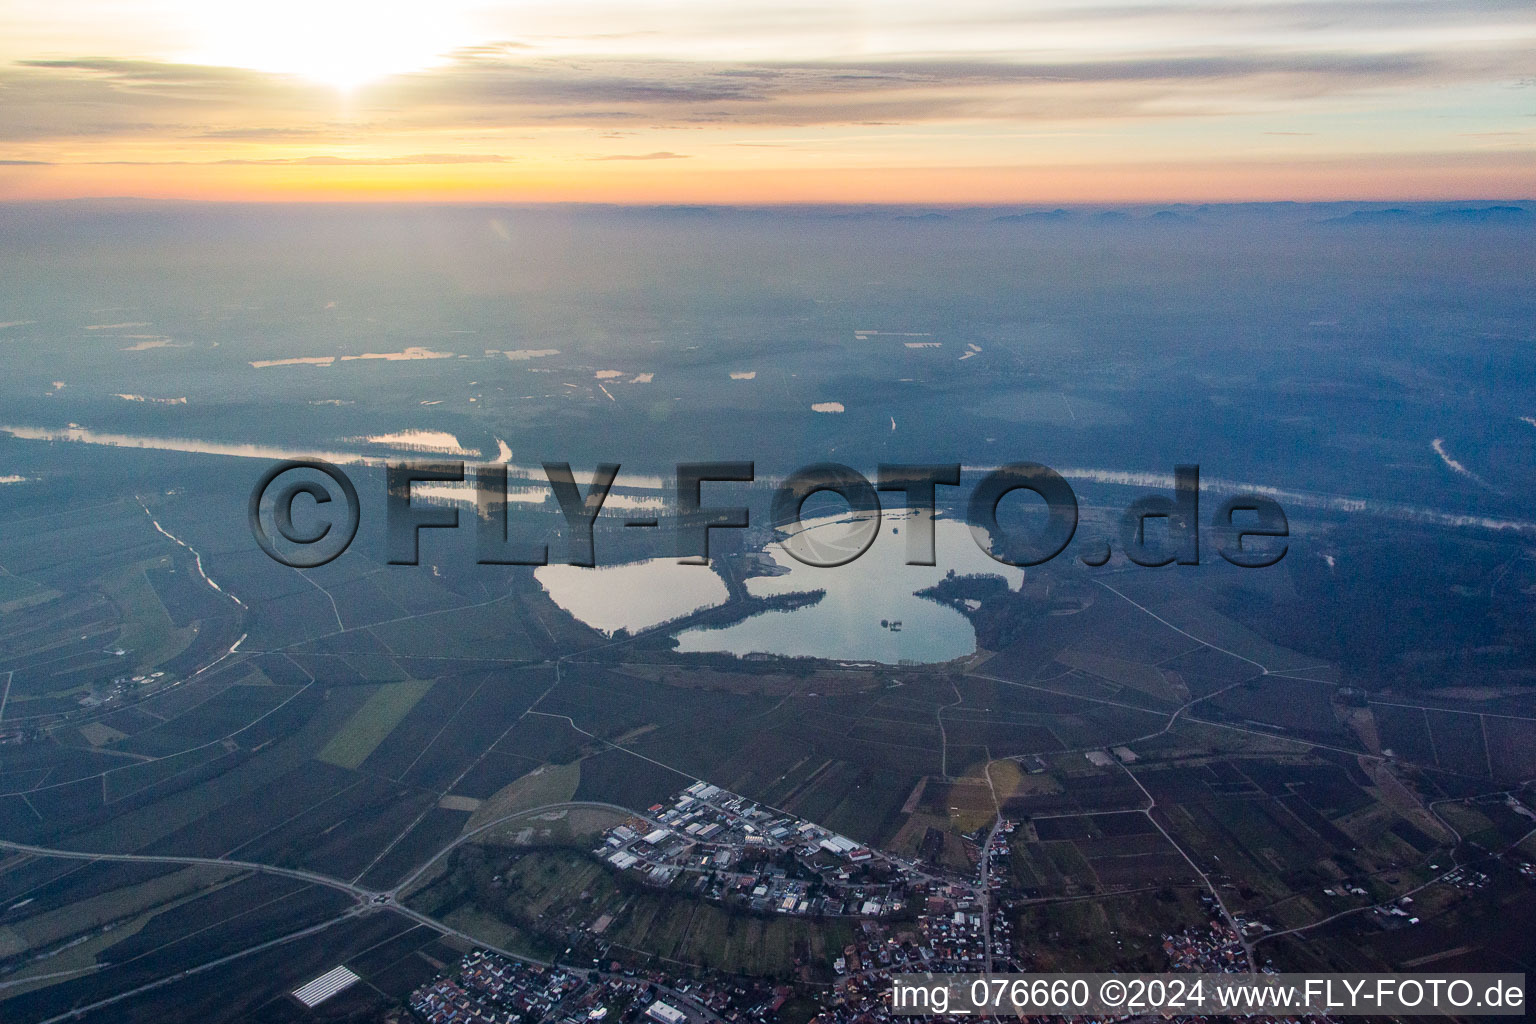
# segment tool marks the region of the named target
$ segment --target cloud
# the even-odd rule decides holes
[[[101,57],[83,57],[67,59],[28,59],[17,61],[17,66],[37,69],[91,72],[108,79],[130,84],[190,85],[202,88],[213,82],[242,83],[257,77],[267,78],[284,76],[267,76],[243,69],[207,65],[187,64],[148,60]]]
[[[330,139],[350,133],[350,129],[339,126],[253,126],[249,127],[235,127],[205,130],[197,133],[196,138],[209,139],[263,141],[304,140],[319,137]]]
[[[322,89],[283,77],[240,69],[101,58],[65,60],[30,60],[0,68],[0,92],[6,99],[0,106],[0,140],[64,139],[165,138],[240,127],[257,117],[264,123],[282,125],[289,131],[322,126],[331,119]]]
[[[1491,26],[1525,23],[1530,11],[1529,0],[1272,0],[1250,0],[1241,4],[1160,0],[1156,3],[1111,2],[1076,4],[1039,3],[1024,9],[1015,3],[970,15],[946,16],[942,26],[1003,33],[1071,26],[1087,30],[1120,26],[1139,30],[1196,25],[1208,29],[1217,16],[1226,33],[1257,33],[1272,37],[1282,33],[1337,33],[1347,30],[1401,30],[1410,25],[1419,29],[1442,25]],[[921,31],[921,25],[907,25],[910,30]]]
[[[214,162],[227,165],[292,165],[315,166],[384,166],[439,165],[489,163],[505,163],[515,158],[492,154],[471,154],[427,153],[387,157],[356,157],[323,155],[289,158],[245,159],[225,159]]]
[[[834,60],[718,61],[625,57],[549,58],[504,43],[470,49],[442,66],[360,87],[349,99],[348,122],[338,122],[335,92],[295,78],[240,69],[97,57],[24,61],[0,70],[0,139],[202,139],[210,142],[379,139],[404,141],[455,130],[492,131],[562,122],[609,126],[787,126],[901,124],[944,121],[1008,123],[1217,115],[1292,102],[1305,111],[1324,98],[1469,83],[1510,81],[1532,73],[1530,40],[1514,35],[1503,41],[1441,49],[1357,50],[1294,46],[1213,48],[1119,55],[1084,52],[1051,59],[1008,59],[987,55]],[[1323,18],[1324,4],[1278,5]],[[283,159],[327,161],[308,156]]]
[[[915,58],[850,61],[717,62],[608,58],[583,61],[515,58],[455,64],[429,72],[398,77],[360,92],[360,100],[397,114],[402,125],[418,118],[444,124],[513,126],[555,120],[615,125],[641,118],[673,126],[712,125],[773,126],[903,124],[949,120],[1008,122],[1220,114],[1253,104],[1290,100],[1313,103],[1320,97],[1508,78],[1531,66],[1527,49],[1512,43],[1452,54],[1426,50],[1394,52],[1304,52],[1254,49],[1121,57],[1045,60]]]
[[[597,161],[609,161],[622,160],[637,161],[683,159],[687,158],[691,155],[665,151],[660,151],[644,154],[618,154],[599,156],[588,158]]]
[[[47,166],[337,166],[402,166],[507,163],[517,158],[493,154],[475,154],[427,153],[384,157],[313,155],[300,157],[262,158],[228,158],[202,161],[186,160],[117,160],[77,161],[70,163],[47,161],[0,161],[0,166],[11,164]]]
[[[461,47],[453,51],[452,56],[457,60],[465,62],[481,59],[498,59],[506,56],[510,53],[533,49],[532,44],[520,41],[506,40]]]

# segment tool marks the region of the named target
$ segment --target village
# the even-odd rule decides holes
[[[620,970],[615,963],[608,972],[586,971],[521,962],[490,951],[477,949],[463,957],[455,974],[438,978],[412,992],[408,1004],[415,1015],[429,1024],[536,1024],[542,1022],[577,1024],[686,1024],[690,1021],[723,1021],[732,1024],[771,1024],[788,991],[787,987],[730,979],[711,980],[675,979],[659,971]]]
[[[607,830],[592,854],[614,871],[633,874],[649,886],[686,886],[697,895],[752,913],[857,917],[854,936],[832,963],[832,982],[818,994],[814,1024],[886,1024],[895,1020],[888,998],[896,976],[915,973],[949,974],[1028,971],[1036,968],[1029,951],[1015,944],[1011,919],[1022,897],[1007,882],[1010,838],[1020,823],[1003,818],[964,837],[972,858],[971,874],[940,878],[908,862],[700,780],[664,802]],[[456,974],[439,977],[412,993],[409,1004],[417,1019],[437,1024],[776,1024],[790,988],[713,971],[644,969],[598,958],[588,966],[541,966],[478,949],[464,957]],[[1242,942],[1207,895],[1208,924],[1161,936],[1167,971],[1245,972],[1248,963]]]

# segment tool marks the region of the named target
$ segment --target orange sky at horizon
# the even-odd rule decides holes
[[[820,204],[1041,205],[1169,203],[1490,200],[1520,201],[1536,198],[1528,167],[1514,159],[1492,164],[1462,160],[1340,161],[1304,163],[1228,163],[1217,166],[1174,165],[1043,167],[955,167],[686,170],[630,167],[624,172],[552,166],[540,170],[503,165],[372,167],[0,167],[0,192],[8,201],[119,198],[228,202],[635,203],[700,203],[745,205]]]
[[[956,0],[941,13],[911,1],[710,5],[698,0],[521,0],[274,0],[211,5],[191,0],[62,0],[0,15],[0,201],[108,197],[248,201],[1030,204],[1531,198],[1536,192],[1536,8],[1510,0],[1127,0],[1118,6],[1060,1]]]

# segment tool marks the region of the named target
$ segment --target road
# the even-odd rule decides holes
[[[1147,798],[1148,803],[1143,812],[1147,818],[1188,864],[1210,892],[1225,921],[1237,937],[1242,946],[1250,973],[1256,972],[1256,960],[1252,943],[1247,937],[1233,914],[1229,911],[1217,888],[1207,875],[1156,818],[1152,812],[1157,806],[1156,799],[1127,766],[1121,763],[1122,768]]]
[[[513,819],[562,809],[598,807],[634,816],[634,812],[618,805],[585,801],[568,801],[515,811],[453,839],[392,890],[374,891],[322,873],[227,858],[94,852],[53,848],[0,840],[0,849],[31,856],[90,861],[215,867],[290,878],[344,892],[353,897],[357,904],[335,918],[249,947],[41,1022],[47,1024],[71,1019],[279,945],[319,933],[349,918],[368,913],[387,912],[397,914],[446,936],[450,936],[518,962],[590,972],[590,966],[562,965],[508,950],[446,924],[397,901],[396,895],[415,883],[428,868],[457,847]],[[692,1020],[720,1024],[720,1017],[688,995],[663,984],[657,986],[672,1002],[688,1011]],[[598,971],[603,977],[615,977],[608,972]]]
[[[1004,824],[1004,818],[999,814],[995,820],[982,848],[980,863],[980,887],[979,898],[982,910],[983,932],[984,967],[986,973],[990,974],[994,967],[992,932],[992,890],[990,882],[991,856],[994,843]]]
[[[376,898],[385,894],[361,888],[336,878],[313,872],[233,859],[164,855],[118,854],[58,849],[0,840],[0,850],[8,850],[24,854],[61,859],[190,866],[203,865],[291,878],[345,892],[361,902],[372,903]]]
[[[390,891],[391,897],[404,893],[434,864],[462,844],[517,818],[559,809],[578,808],[596,808],[612,810],[630,817],[640,818],[657,825],[661,824],[644,814],[616,804],[593,801],[566,801],[513,812],[491,821],[457,837],[439,850]]]
[[[323,932],[357,914],[357,907],[347,913],[315,925],[204,963],[180,972],[71,1010],[39,1022],[37,1024],[57,1024],[64,1021],[75,1020],[87,1013],[113,1005],[138,995],[164,987],[186,978],[201,974],[255,953]]]

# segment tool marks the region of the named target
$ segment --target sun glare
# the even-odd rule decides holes
[[[468,36],[464,4],[418,0],[265,0],[261,3],[230,0],[219,3],[195,3],[198,49],[191,59],[198,62],[294,75],[345,90],[390,75],[420,70],[441,62],[446,54],[473,41]]]

